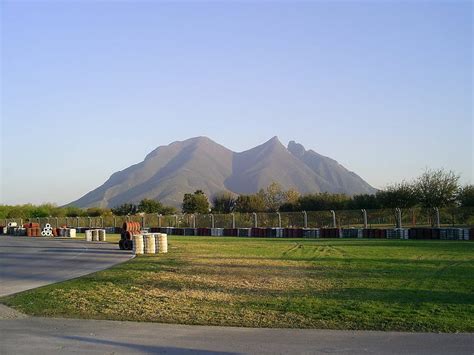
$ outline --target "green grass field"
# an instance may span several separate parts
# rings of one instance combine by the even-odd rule
[[[474,243],[449,241],[369,240],[332,239],[328,240],[224,238],[208,237],[169,237],[169,254],[138,257],[128,262],[95,274],[3,298],[1,302],[32,315],[104,319],[148,321],[193,324],[263,327],[318,328],[457,332],[474,332]]]

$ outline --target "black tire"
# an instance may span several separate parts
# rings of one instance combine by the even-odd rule
[[[121,240],[120,240],[118,244],[119,244],[120,251],[121,250],[125,250],[125,247],[123,242],[125,241]]]
[[[133,242],[129,240],[125,240],[123,243],[125,249],[128,250],[132,250],[133,248]]]

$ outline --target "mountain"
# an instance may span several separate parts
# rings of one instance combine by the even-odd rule
[[[288,147],[288,151],[308,167],[324,181],[330,184],[331,188],[327,188],[327,192],[344,193],[351,195],[358,194],[374,194],[377,190],[371,186],[355,173],[347,169],[331,158],[323,156],[312,150],[306,150],[302,145],[290,140]]]
[[[112,207],[128,202],[136,203],[145,198],[156,199],[167,205],[179,207],[185,193],[201,189],[210,197],[220,192],[228,191],[240,194],[254,193],[276,180],[284,189],[295,188],[302,194],[321,192],[340,192],[349,194],[372,193],[377,191],[357,175],[334,161],[311,150],[307,151],[302,145],[291,141],[287,148],[275,137],[263,144],[249,150],[237,153],[230,150],[206,137],[198,137],[176,142],[164,146],[160,146],[146,156],[142,162],[115,173],[102,185],[70,204],[80,207]]]

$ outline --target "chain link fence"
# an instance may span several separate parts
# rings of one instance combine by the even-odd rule
[[[469,227],[474,226],[474,207],[468,208],[456,208],[426,209],[421,208],[403,209],[350,210],[294,212],[256,213],[208,214],[186,214],[168,215],[146,214],[127,216],[79,217],[53,217],[22,219],[6,219],[0,220],[0,225],[6,226],[10,222],[15,222],[19,225],[29,222],[39,223],[42,228],[48,223],[54,228],[65,226],[71,227],[96,228],[121,227],[125,221],[139,222],[143,227],[207,228],[249,228],[256,227],[269,228],[274,227],[293,228],[393,228],[399,224],[404,227]]]

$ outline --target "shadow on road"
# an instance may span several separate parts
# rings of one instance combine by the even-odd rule
[[[96,345],[104,345],[127,348],[132,352],[155,353],[178,354],[188,353],[199,354],[238,354],[240,353],[204,350],[200,349],[194,349],[174,347],[163,346],[153,345],[146,345],[123,342],[85,337],[79,336],[61,336],[57,338],[75,341],[86,342]]]

